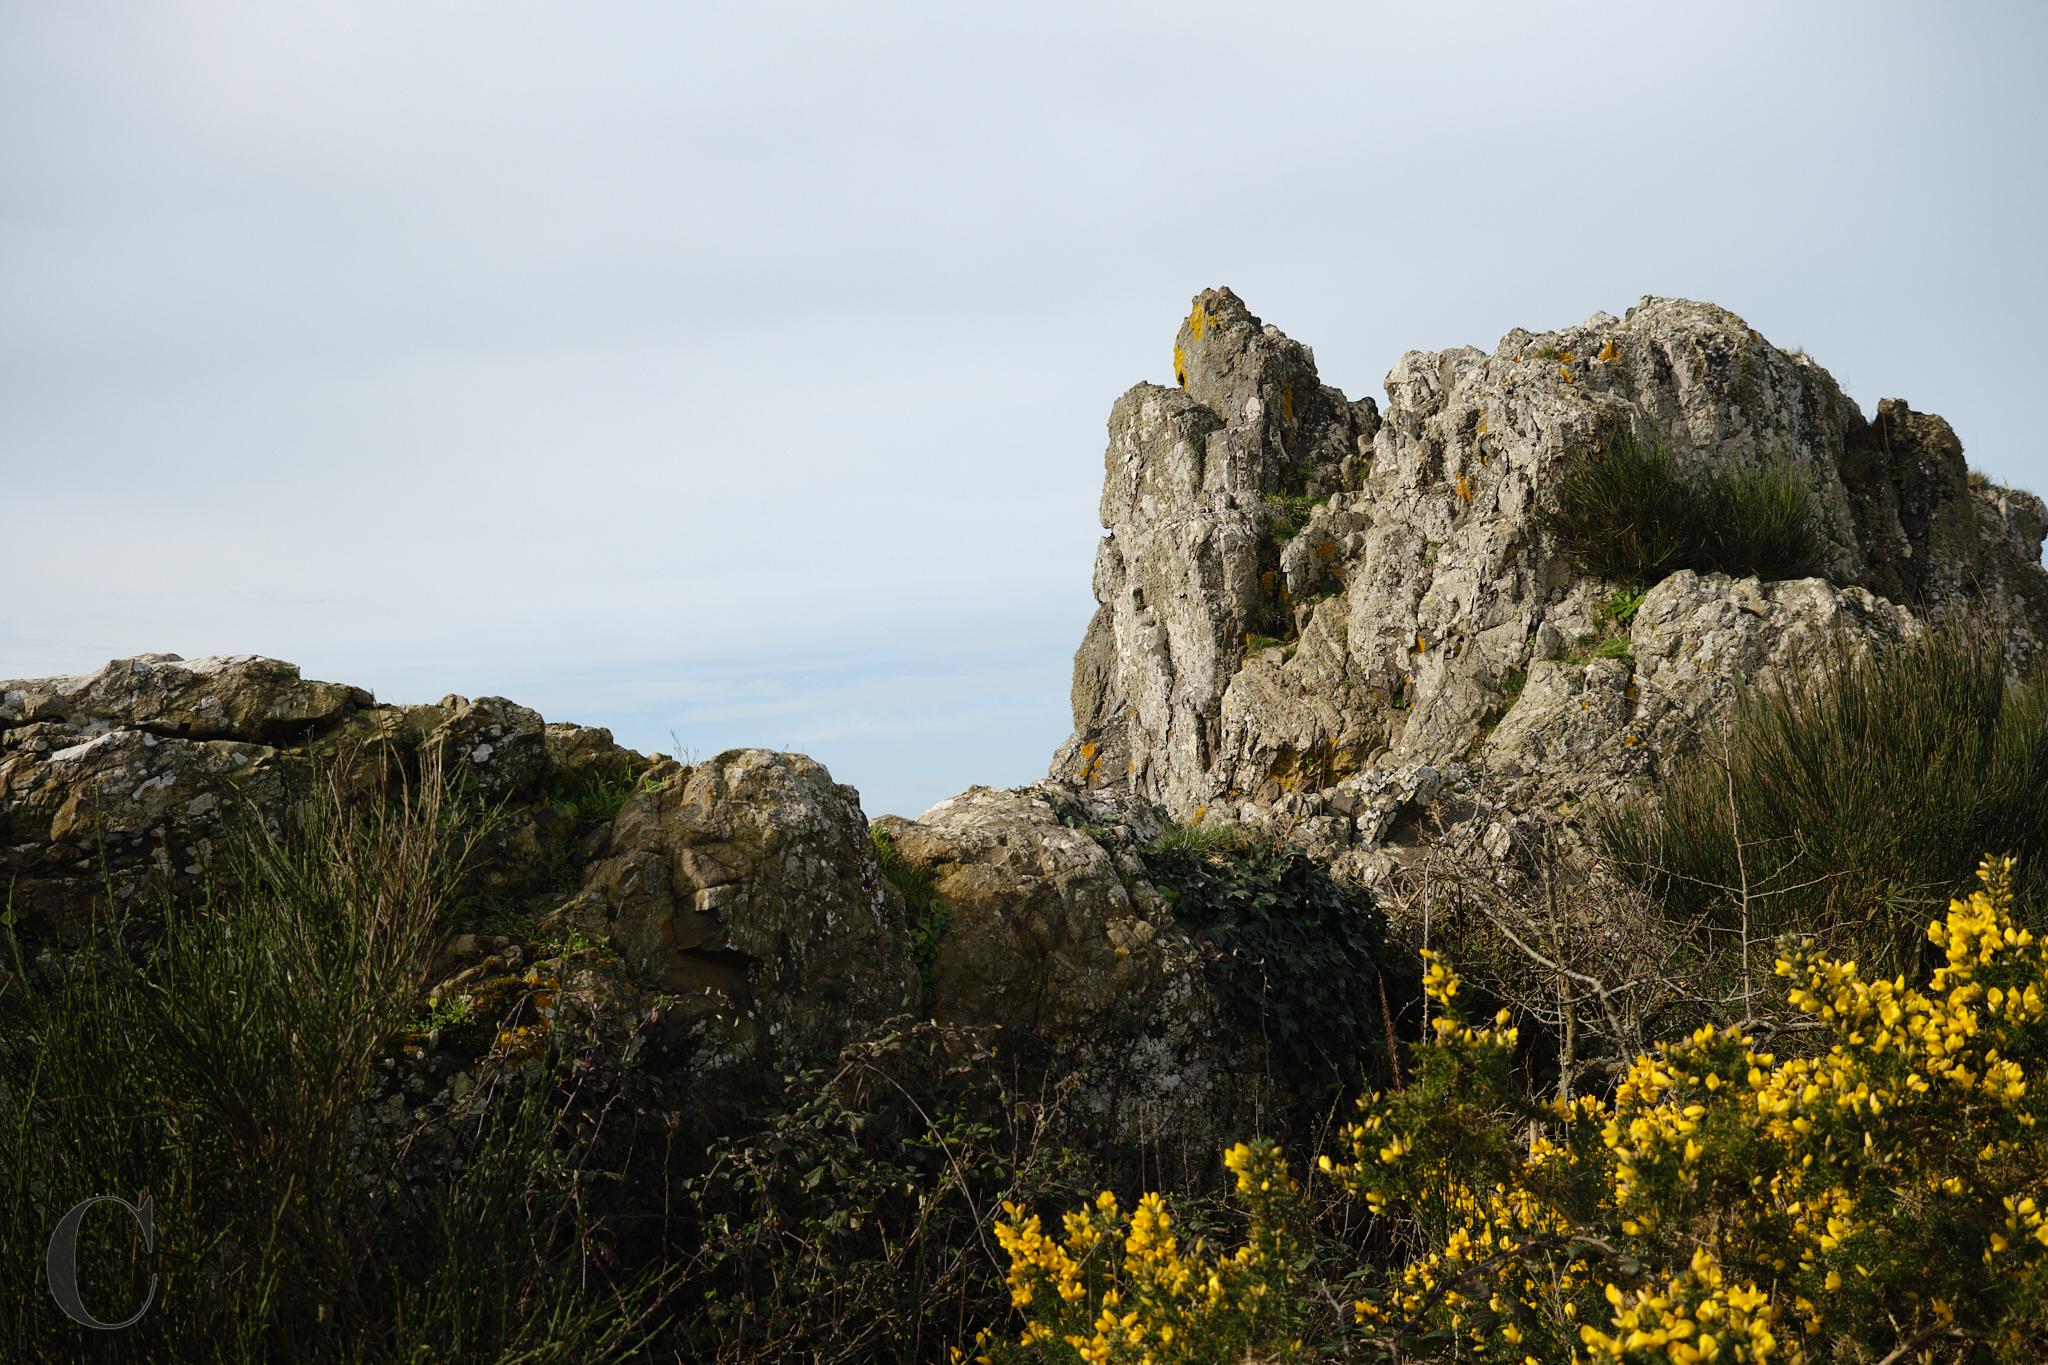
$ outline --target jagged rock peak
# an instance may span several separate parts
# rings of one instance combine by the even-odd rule
[[[1110,417],[1094,587],[1098,606],[1074,661],[1074,732],[1053,758],[1053,777],[1129,790],[1184,816],[1198,809],[1284,817],[1331,853],[1377,838],[1385,790],[1414,790],[1418,765],[1441,776],[1461,763],[1523,771],[1549,787],[1642,779],[1686,740],[1660,718],[1700,719],[1697,697],[1656,696],[1658,669],[1618,667],[1616,705],[1584,708],[1607,717],[1591,768],[1581,742],[1568,769],[1500,749],[1531,728],[1502,719],[1513,689],[1542,662],[1584,671],[1597,660],[1569,660],[1578,642],[1612,633],[1600,610],[1617,586],[1577,574],[1548,540],[1542,524],[1565,461],[1620,432],[1668,446],[1682,473],[1785,462],[1812,495],[1825,576],[1800,589],[1696,574],[1651,595],[1700,617],[1638,616],[1675,678],[1712,694],[1735,660],[1700,653],[1726,602],[1751,602],[1779,641],[1847,631],[1891,633],[1966,613],[1988,615],[2023,663],[2048,643],[2048,580],[2038,560],[2048,517],[2039,498],[1973,476],[1947,423],[1887,398],[1870,421],[1811,357],[1777,349],[1735,314],[1711,304],[1647,296],[1620,318],[1604,313],[1554,332],[1510,331],[1490,355],[1472,347],[1404,354],[1385,378],[1386,408],[1322,384],[1309,349],[1253,316],[1229,289],[1202,292],[1175,334],[1176,389],[1140,383],[1115,402]],[[1745,635],[1747,663],[1783,651]]]

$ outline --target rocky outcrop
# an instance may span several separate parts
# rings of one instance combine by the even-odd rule
[[[1111,412],[1095,582],[1098,607],[1074,661],[1074,732],[1053,758],[1052,776],[1161,802],[1178,817],[1207,812],[1284,826],[1328,859],[1372,852],[1438,796],[1487,776],[1515,779],[1521,799],[1538,806],[1649,777],[1717,712],[1735,679],[1832,659],[1827,651],[1973,612],[1989,617],[2022,665],[2048,645],[2048,580],[2038,560],[2047,517],[2040,500],[1972,476],[1946,423],[1887,399],[1870,422],[1810,357],[1776,349],[1732,313],[1706,304],[1648,297],[1627,313],[1548,333],[1511,332],[1490,355],[1472,348],[1406,354],[1387,376],[1385,409],[1322,386],[1308,351],[1255,318],[1222,288],[1199,294],[1174,343],[1179,388],[1138,385]],[[1788,463],[1813,496],[1827,578],[1778,585],[1683,573],[1653,587],[1631,623],[1616,613],[1613,584],[1579,576],[1547,540],[1542,517],[1564,463],[1618,432],[1668,444],[1682,471]]]
[[[381,706],[363,689],[302,679],[294,664],[252,656],[184,660],[176,655],[152,654],[112,662],[92,675],[0,683],[0,868],[16,913],[33,928],[72,926],[106,894],[125,902],[199,890],[222,832],[237,819],[275,820],[295,774],[341,765],[368,782],[416,777],[423,758],[437,758],[480,800],[503,811],[476,862],[481,886],[503,894],[535,892],[573,851],[574,822],[555,809],[554,798],[602,772],[630,782],[655,762],[615,745],[607,731],[545,725],[535,712],[500,698],[449,697],[431,705]]]
[[[586,869],[577,895],[542,921],[612,941],[650,990],[676,997],[686,1014],[702,1018],[717,1054],[735,1060],[767,1050],[787,1052],[791,1043],[829,1047],[860,1027],[913,1008],[917,989],[902,913],[882,879],[858,796],[806,756],[738,749],[678,772],[629,798],[602,837],[603,853]]]
[[[1161,832],[1160,815],[1146,802],[1048,783],[1017,791],[976,787],[931,809],[914,822],[890,816],[877,822],[906,862],[929,878],[948,916],[930,971],[929,1009],[940,1022],[996,1031],[1011,1053],[1044,1069],[1049,1061],[1077,1091],[1078,1112],[1101,1118],[1118,1141],[1153,1148],[1168,1140],[1200,1162],[1237,1123],[1248,1123],[1272,1097],[1268,1069],[1217,997],[1206,970],[1215,951],[1186,932],[1149,880],[1137,850]]]

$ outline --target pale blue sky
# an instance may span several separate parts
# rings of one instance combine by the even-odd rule
[[[1104,418],[1130,382],[1169,378],[1171,335],[1193,292],[1223,282],[1317,353],[1326,381],[1371,394],[1404,348],[1494,344],[1508,328],[1561,326],[1653,293],[1712,299],[1825,364],[1867,411],[1888,395],[1949,417],[1978,468],[2048,490],[2038,416],[2048,292],[2041,242],[2048,190],[2047,7],[2011,5],[1276,5],[92,4],[0,4],[0,677],[79,671],[139,650],[269,653],[399,702],[498,692],[652,750],[762,744],[811,752],[880,811],[912,813],[970,784],[1030,781],[1066,732],[1069,658],[1087,620]]]

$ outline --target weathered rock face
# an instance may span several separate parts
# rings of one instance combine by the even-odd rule
[[[976,787],[933,808],[914,822],[890,816],[878,822],[906,861],[929,877],[948,914],[931,972],[930,1011],[941,1022],[998,1030],[1005,1045],[1027,1060],[1056,1061],[1059,1075],[1080,1085],[1079,1108],[1102,1118],[1121,1142],[1154,1145],[1168,1138],[1204,1163],[1218,1141],[1272,1100],[1269,1072],[1213,992],[1203,971],[1211,951],[1182,929],[1149,880],[1136,850],[1162,829],[1150,803],[1050,783],[1016,791]]]
[[[349,761],[368,778],[389,758],[393,772],[416,771],[422,755],[437,755],[487,802],[506,805],[506,815],[477,859],[485,884],[514,890],[534,881],[542,864],[563,855],[574,831],[542,800],[550,790],[606,767],[634,777],[653,762],[614,745],[604,730],[544,726],[538,714],[500,698],[449,698],[427,706],[380,706],[361,688],[304,680],[293,664],[250,656],[190,660],[154,653],[114,662],[89,676],[0,683],[0,873],[30,928],[72,924],[109,891],[124,901],[154,890],[195,890],[226,824],[238,818],[270,818],[285,800],[288,772],[294,763]]]
[[[913,1005],[917,986],[900,909],[883,882],[856,794],[806,757],[741,749],[689,768],[621,749],[604,730],[544,722],[536,712],[502,698],[448,698],[428,706],[381,706],[360,689],[302,679],[295,665],[254,657],[192,660],[150,654],[112,663],[92,676],[0,683],[0,883],[31,940],[74,931],[107,892],[129,901],[160,891],[196,893],[232,821],[275,818],[310,763],[327,762],[369,788],[436,760],[494,816],[471,860],[470,891],[511,920],[512,933],[458,934],[443,962],[446,989],[496,994],[537,956],[537,943],[570,927],[612,945],[623,971],[584,984],[611,1004],[674,995],[714,1053],[752,1055],[755,1046],[798,1039],[821,1044]],[[616,783],[617,816],[577,814],[576,796]],[[500,1021],[485,1003],[475,1023],[488,1043]]]
[[[605,835],[604,852],[585,872],[581,891],[551,919],[612,940],[650,989],[679,996],[684,1012],[704,1019],[715,1051],[736,1057],[760,1046],[832,1046],[851,1031],[913,1007],[918,987],[901,910],[883,881],[857,795],[804,755],[738,749],[679,772],[628,800]]]
[[[1887,636],[1975,609],[1988,613],[2023,663],[2048,647],[2048,578],[2038,561],[2047,516],[2038,497],[1981,483],[1946,424],[1887,399],[1871,422],[1807,356],[1775,349],[1733,314],[1710,305],[1648,297],[1621,319],[1602,314],[1557,333],[1510,332],[1491,356],[1471,348],[1405,355],[1388,376],[1385,413],[1320,385],[1307,351],[1260,324],[1227,289],[1203,292],[1175,341],[1183,388],[1134,387],[1112,410],[1095,584],[1099,607],[1074,662],[1074,733],[1053,758],[1054,777],[1133,792],[1184,816],[1202,808],[1285,825],[1326,858],[1374,845],[1419,802],[1413,790],[1484,772],[1516,777],[1536,802],[1645,776],[1719,705],[1744,670],[1800,666],[1821,638]],[[1629,629],[1602,616],[1613,585],[1577,576],[1547,541],[1539,513],[1563,463],[1616,430],[1668,442],[1683,470],[1787,460],[1814,496],[1830,579],[1770,585],[1683,573],[1655,587]],[[1625,640],[1632,658],[1569,659],[1592,646]]]

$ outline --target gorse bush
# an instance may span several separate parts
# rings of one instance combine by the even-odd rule
[[[1544,517],[1544,529],[1564,557],[1581,572],[1618,581],[1650,584],[1680,569],[1777,579],[1808,577],[1822,570],[1822,550],[1811,493],[1788,462],[1713,472],[1689,479],[1680,472],[1667,445],[1620,434],[1599,449],[1568,461],[1559,478],[1556,507]]]
[[[41,969],[22,961],[0,1008],[0,1222],[14,1230],[0,1256],[14,1305],[0,1320],[0,1355],[11,1360],[597,1360],[626,1354],[650,1324],[658,1286],[649,1278],[612,1287],[594,1268],[573,1192],[577,1175],[544,1087],[495,1095],[448,1135],[453,1159],[440,1167],[403,1163],[420,1129],[372,1120],[394,1042],[415,1015],[440,917],[462,872],[468,839],[432,773],[412,795],[389,803],[355,800],[338,772],[274,834],[252,821],[231,841],[227,888],[199,904],[170,904],[148,932],[117,918],[101,924],[96,939]],[[157,1284],[149,1312],[119,1333],[75,1325],[40,1286],[45,1238],[79,1200],[109,1194],[153,1200],[155,1247],[142,1257],[133,1225],[118,1212],[95,1212],[80,1248],[82,1298],[102,1320],[127,1316]]]
[[[2048,1326],[2048,947],[2015,921],[2010,862],[1985,862],[1979,888],[1927,928],[1944,961],[1922,988],[1865,974],[1854,962],[1793,950],[1775,968],[1820,1046],[1781,1058],[1738,1029],[1706,1029],[1636,1058],[1611,1096],[1535,1104],[1519,1085],[1507,1012],[1478,1027],[1463,1017],[1456,974],[1433,960],[1425,987],[1438,1012],[1410,1087],[1361,1099],[1359,1116],[1312,1172],[1359,1197],[1406,1251],[1386,1260],[1320,1261],[1297,1231],[1306,1212],[1299,1188],[1269,1146],[1231,1153],[1248,1229],[1237,1248],[1178,1243],[1166,1203],[1149,1197],[1126,1217],[1111,1195],[1065,1218],[1057,1240],[1025,1208],[1008,1208],[999,1226],[1022,1330],[976,1343],[983,1358],[1136,1363],[1306,1359],[1451,1359],[1524,1365],[1563,1361],[2038,1361]],[[1302,1317],[1336,1294],[1348,1301],[1349,1333],[1303,1340]]]
[[[1936,632],[1749,695],[1737,705],[1723,751],[1711,747],[1667,772],[1660,800],[1610,810],[1600,825],[1606,848],[1681,920],[1701,916],[1729,928],[1748,886],[1751,934],[1765,938],[1791,927],[1838,937],[1865,962],[1911,973],[1925,946],[1917,926],[1970,878],[1970,848],[2019,855],[2028,901],[2048,866],[2048,678],[2038,670],[2018,687],[2010,685],[1999,645],[1975,632]]]

